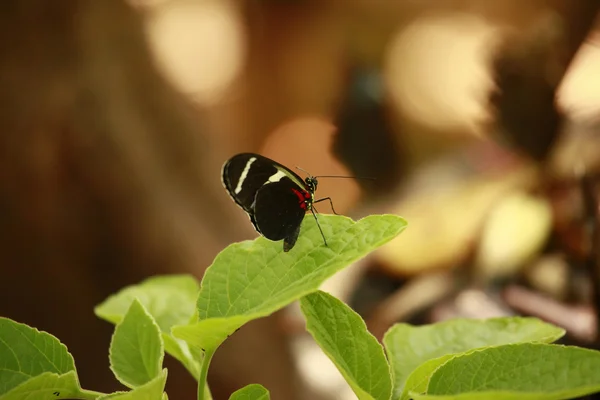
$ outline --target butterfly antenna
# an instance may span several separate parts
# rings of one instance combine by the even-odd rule
[[[315,178],[343,178],[356,179],[371,180],[375,180],[377,179],[373,177],[369,177],[351,176],[315,176]]]
[[[314,178],[338,178],[357,179],[372,180],[376,180],[376,178],[372,177],[349,176],[330,175],[326,176],[314,176]],[[298,166],[296,166],[297,169],[302,171],[306,173],[307,175],[312,176],[309,172],[302,168]]]
[[[296,166],[297,169],[302,171],[306,173],[308,176],[312,176],[309,172],[302,168],[298,166]]]

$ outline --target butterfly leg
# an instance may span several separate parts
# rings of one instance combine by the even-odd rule
[[[327,198],[322,198],[313,202],[313,204],[316,203],[327,200],[329,200],[330,204],[332,210],[335,215],[341,215],[337,213],[334,208],[333,205],[332,201],[330,197],[325,197]]]
[[[311,208],[311,211],[315,219],[320,232],[323,238],[325,246],[328,246],[326,239],[321,227],[320,226],[318,219],[313,208]]]

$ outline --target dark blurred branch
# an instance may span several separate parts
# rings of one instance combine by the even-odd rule
[[[556,91],[575,54],[589,33],[600,7],[598,0],[574,0],[551,2],[551,9],[535,22],[531,29],[508,38],[500,48],[493,62],[493,70],[497,87],[497,91],[491,96],[491,102],[497,112],[497,120],[501,137],[526,154],[540,161],[546,158],[561,129],[563,117],[557,108],[555,102]]]
[[[600,191],[599,176],[586,174],[581,178],[581,186],[585,208],[586,220],[585,219],[586,228],[585,230],[588,235],[589,240],[586,242],[590,244],[587,253],[586,268],[592,281],[592,296],[594,309],[596,316],[597,332],[600,332]]]
[[[528,315],[532,315],[564,328],[570,336],[589,345],[598,335],[596,315],[589,306],[574,306],[562,303],[541,294],[518,285],[509,285],[502,293],[503,298],[509,306],[521,313]]]
[[[401,155],[401,150],[391,123],[389,108],[386,102],[383,79],[380,69],[367,69],[354,66],[348,71],[348,83],[341,103],[335,119],[335,124],[338,128],[333,146],[333,152],[344,164],[348,166],[355,176],[371,177],[375,180],[358,180],[367,197],[372,198],[385,193],[390,193],[400,180],[402,170]]]

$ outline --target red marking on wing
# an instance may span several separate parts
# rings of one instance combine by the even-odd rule
[[[306,205],[306,200],[311,197],[309,193],[305,191],[301,191],[294,188],[292,188],[292,190],[296,195],[298,197],[300,206],[301,208],[306,210],[307,206]]]

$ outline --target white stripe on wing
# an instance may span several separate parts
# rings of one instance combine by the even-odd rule
[[[252,164],[256,159],[255,157],[251,157],[244,168],[234,191],[235,195],[240,193],[242,189],[242,185],[246,178],[249,172],[250,168]]]

